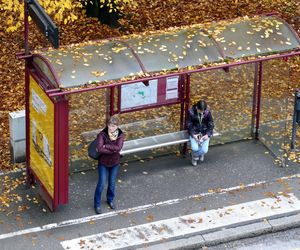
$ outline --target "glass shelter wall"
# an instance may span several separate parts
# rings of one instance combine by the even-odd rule
[[[230,142],[247,138],[251,138],[252,124],[253,95],[254,87],[254,79],[255,71],[254,64],[250,64],[233,67],[231,67],[227,73],[224,69],[206,71],[191,75],[191,92],[190,97],[191,105],[196,103],[200,99],[206,100],[214,118],[215,128],[215,133],[218,132],[221,136],[214,136],[212,139],[211,144],[216,144]]]
[[[102,127],[104,128],[106,120],[106,111],[109,107],[109,102],[107,96],[108,91],[105,89],[101,89],[96,91],[86,92],[74,95],[70,95],[69,104],[70,109],[69,114],[69,156],[70,172],[83,170],[88,169],[92,167],[96,167],[97,162],[89,158],[87,154],[87,149],[89,142],[93,140],[97,135]]]
[[[294,88],[291,84],[289,64],[285,61],[280,59],[263,62],[262,90],[261,107],[260,138],[260,139],[280,161],[282,161],[290,144],[290,140],[293,109],[293,102],[294,102],[292,93]]]
[[[255,86],[255,63],[231,67],[227,70],[222,69],[206,71],[192,74],[190,78],[190,107],[201,99],[206,100],[213,115],[215,124],[215,131],[217,135],[212,138],[211,144],[221,144],[240,140],[253,138],[255,127],[256,98],[254,94],[257,90]],[[285,149],[290,145],[290,136],[293,107],[293,100],[289,64],[281,59],[263,62],[259,139],[280,159],[285,155]],[[70,106],[69,121],[69,150],[71,171],[78,171],[95,167],[97,162],[89,158],[87,154],[88,145],[105,125],[106,117],[110,110],[110,89],[101,89],[75,95],[71,95],[69,101]],[[181,103],[177,103],[160,106],[146,107],[138,107],[134,112],[126,108],[122,113],[122,94],[119,87],[114,89],[114,112],[120,112],[117,108],[121,109],[120,119],[121,123],[120,128],[125,132],[126,140],[131,140],[180,131]],[[122,162],[132,159],[140,159],[157,155],[163,153],[179,152],[179,146],[173,146],[154,149],[150,151],[124,157]]]
[[[123,123],[121,127],[122,130],[125,131],[126,139],[131,140],[169,133],[176,132],[180,131],[180,104],[176,104],[174,105],[162,106],[162,107],[143,110],[127,113],[121,114],[122,119]],[[138,153],[131,155],[125,155],[122,161],[126,161],[134,159],[152,158],[153,156],[157,156],[162,154],[171,153],[175,153],[179,154],[179,145],[175,146],[172,146],[157,148],[151,150]]]
[[[74,95],[70,95],[69,104],[70,108],[69,117],[69,154],[70,172],[86,170],[96,167],[97,161],[92,160],[88,157],[87,150],[89,144],[105,126],[106,122],[106,113],[108,116],[110,109],[110,89],[102,89],[100,90],[87,92]],[[180,124],[181,104],[172,104],[164,106],[149,108],[142,108],[135,111],[126,112],[119,114],[120,122],[120,127],[125,133],[125,140],[131,140],[180,131]],[[179,152],[178,147],[168,147],[153,149],[153,150],[123,157],[122,162],[129,160],[135,160],[160,154],[170,152]],[[115,88],[114,95],[114,110],[117,110],[119,98],[117,88]]]

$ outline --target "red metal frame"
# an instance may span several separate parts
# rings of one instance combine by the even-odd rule
[[[79,89],[66,89],[62,91],[63,87],[57,74],[52,65],[45,56],[38,54],[31,55],[29,51],[28,36],[28,32],[29,26],[28,22],[27,1],[24,0],[25,12],[24,24],[25,54],[23,55],[19,54],[19,58],[25,58],[25,91],[26,123],[26,156],[27,176],[30,183],[37,179],[41,185],[41,195],[53,212],[59,205],[68,203],[68,187],[69,129],[68,125],[69,117],[69,109],[67,95],[107,88],[107,94],[109,98],[109,105],[106,115],[111,115],[122,112],[123,113],[160,107],[167,105],[181,104],[180,117],[180,129],[187,129],[188,110],[190,106],[190,74],[204,71],[228,68],[242,65],[255,63],[255,72],[253,102],[253,125],[255,120],[255,135],[257,139],[259,134],[261,101],[262,71],[262,62],[280,58],[286,58],[300,55],[300,49],[288,53],[263,57],[252,60],[239,62],[225,63],[211,67],[203,66],[202,68],[167,74],[136,79],[125,82],[117,82],[106,85],[89,85],[85,88]],[[32,67],[37,68],[36,75],[32,74],[35,79],[45,92],[54,104],[54,200],[49,194],[41,182],[32,170],[30,166],[30,144],[29,131],[30,127],[29,106],[29,74]],[[179,95],[177,99],[156,104],[121,111],[120,102],[121,85],[144,82],[154,79],[162,79],[174,76],[179,76]],[[45,89],[48,87],[41,83],[42,78],[47,79],[36,64],[29,62],[34,57],[39,57],[47,66],[57,84],[58,88],[50,83],[51,89]],[[137,54],[134,51],[126,42],[120,41],[115,38],[111,40],[125,44],[131,51],[135,57],[144,73],[146,73],[145,68]],[[224,53],[216,40],[211,39],[216,45],[220,53],[224,58]],[[118,100],[116,110],[115,109],[115,92],[116,86],[118,91]],[[186,143],[183,149],[184,154],[188,151]],[[286,22],[284,23],[295,33]],[[296,38],[299,39],[296,34]]]
[[[188,111],[188,110],[190,106],[190,74],[186,74],[185,83],[185,95],[184,102],[185,100],[184,113],[184,127],[185,131],[187,129]],[[187,153],[187,143],[185,143],[182,151],[183,155],[186,155]]]
[[[32,59],[31,64],[33,67],[30,68],[34,68],[36,72],[40,77],[42,81],[42,86],[45,91],[50,90],[56,89],[56,85],[55,87],[53,84],[50,80],[44,73],[36,63],[35,63]]]
[[[118,97],[117,106],[117,113],[119,114],[121,111],[121,86],[118,86],[117,89],[117,99]]]
[[[185,123],[184,116],[184,112],[185,98],[184,100],[185,94],[185,80],[184,76],[180,76],[179,80],[180,84],[180,91],[179,89],[180,97],[180,103],[181,101],[180,110],[180,130],[183,130],[184,128],[184,121]]]
[[[259,67],[258,63],[255,63],[254,75],[253,92],[252,110],[252,116],[251,129],[251,133],[252,137],[254,133],[255,120],[256,120],[257,97],[257,93],[258,77]]]
[[[110,116],[114,115],[114,105],[115,107],[114,103],[115,87],[113,86],[109,88],[110,92],[110,110],[109,114]]]
[[[26,157],[26,181],[28,186],[32,185],[35,181],[34,175],[32,170],[30,168],[30,142],[29,138],[30,132],[30,122],[29,117],[30,113],[29,110],[29,100],[30,96],[29,91],[29,62],[27,58],[25,61],[25,121],[26,129],[25,127],[26,147],[25,151]],[[28,40],[29,30],[28,9],[27,7],[28,5],[26,0],[24,0],[24,42],[25,56],[29,56],[29,47]]]
[[[55,104],[54,119],[55,117],[54,128],[54,153],[55,151],[54,160],[54,173],[55,177],[54,194],[54,202],[53,209],[54,211],[57,207],[59,205],[68,203],[68,171],[69,165],[68,167],[69,149],[69,125],[68,121],[69,119],[68,115],[69,111],[68,101],[64,98],[60,98]]]
[[[40,54],[32,54],[33,59],[35,57],[36,57],[40,58],[47,66],[52,74],[59,88],[62,88],[62,85],[58,76],[54,68],[47,58],[44,56]],[[56,86],[52,86],[55,88],[56,88]],[[49,81],[51,82],[50,79]]]
[[[182,103],[181,102],[181,100],[176,100],[178,101],[174,101],[164,102],[159,104],[151,105],[149,104],[148,106],[144,106],[137,108],[128,109],[128,110],[119,111],[120,115],[122,113],[128,113],[136,111],[147,110],[147,109],[160,108],[158,107],[173,105]]]
[[[255,138],[258,139],[259,133],[260,119],[261,101],[261,96],[262,78],[262,62],[259,62],[258,77],[257,94],[257,101],[256,121],[256,125]]]

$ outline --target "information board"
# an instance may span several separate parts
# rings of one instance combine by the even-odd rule
[[[29,99],[30,112],[30,166],[49,194],[53,199],[54,195],[54,105],[52,102],[39,86],[33,77],[30,77],[30,101]]]
[[[121,111],[137,108],[141,107],[167,103],[171,101],[178,100],[179,96],[179,76],[172,77],[168,77],[159,79],[154,79],[149,81],[149,85],[146,86],[143,82],[139,82],[131,84],[121,85],[121,92],[120,105]]]

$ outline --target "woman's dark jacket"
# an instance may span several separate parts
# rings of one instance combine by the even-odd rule
[[[191,136],[195,135],[193,134],[197,134],[201,133],[202,135],[203,136],[207,134],[210,138],[213,134],[213,132],[214,124],[211,112],[207,109],[203,112],[203,113],[202,123],[200,124],[199,120],[201,120],[201,116],[202,114],[199,114],[199,118],[198,118],[196,105],[189,109],[188,116],[188,123],[187,121],[188,131]]]
[[[118,136],[116,140],[112,141],[110,139],[108,133],[108,127],[106,127],[100,132],[98,136],[97,149],[100,154],[100,156],[97,163],[105,165],[107,167],[111,167],[115,165],[120,164],[120,152],[123,146],[124,140],[124,133],[118,127]]]

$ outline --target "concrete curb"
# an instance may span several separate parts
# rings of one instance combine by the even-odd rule
[[[19,173],[24,174],[22,173],[26,172],[26,168],[20,168],[20,169],[8,171],[6,172],[0,171],[0,177],[3,176],[9,176],[17,174],[21,174]]]
[[[197,235],[186,237],[172,241],[166,242],[161,242],[161,243],[149,246],[145,246],[137,249],[142,250],[154,250],[167,249],[171,250],[180,249],[196,249],[205,246],[212,246],[236,240],[252,237],[259,236],[264,234],[276,232],[288,229],[295,228],[300,226],[300,213],[297,214],[274,219],[270,218],[267,218],[259,222],[249,223],[250,224],[229,228],[224,228],[214,232],[208,233],[201,233]]]

